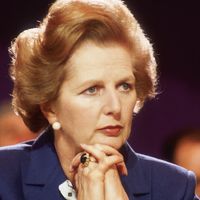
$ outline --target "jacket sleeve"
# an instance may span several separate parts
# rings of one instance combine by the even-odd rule
[[[200,200],[199,197],[198,198],[196,194],[195,196],[195,191],[196,181],[194,173],[192,171],[188,171],[188,179],[186,187],[184,196],[184,200]]]

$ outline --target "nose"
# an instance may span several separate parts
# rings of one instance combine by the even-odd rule
[[[121,115],[121,103],[120,99],[119,94],[116,93],[118,92],[115,92],[111,91],[113,92],[108,92],[105,98],[104,109],[103,107],[104,111],[105,116],[106,115],[110,115],[114,117],[115,119],[119,119]]]

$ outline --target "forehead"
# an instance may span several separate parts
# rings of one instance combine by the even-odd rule
[[[117,73],[132,73],[134,69],[133,70],[133,65],[134,59],[131,55],[130,51],[122,45],[114,43],[111,43],[107,45],[99,45],[92,42],[85,42],[73,53],[66,67],[67,69],[68,77],[72,78],[81,75],[89,76],[88,72],[95,73],[95,72],[100,75],[102,71],[104,74],[106,69],[108,72],[112,72],[112,74]]]

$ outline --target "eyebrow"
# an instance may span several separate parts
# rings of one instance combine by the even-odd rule
[[[135,76],[133,75],[131,76],[123,77],[123,78],[118,81],[118,82],[131,81],[131,82],[134,81],[135,83]]]
[[[76,88],[79,89],[86,88],[93,85],[101,85],[104,83],[102,82],[104,81],[95,79],[92,79],[88,80],[84,82]]]
[[[105,82],[104,81],[96,79],[91,79],[86,81],[78,87],[76,88],[78,89],[85,88],[83,87],[88,87],[92,85],[101,85]],[[124,77],[116,81],[118,82],[115,83],[119,84],[119,83],[127,81],[128,82],[135,82],[135,77],[133,76],[135,75],[131,76]]]

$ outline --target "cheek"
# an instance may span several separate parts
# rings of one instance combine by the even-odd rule
[[[133,120],[133,115],[134,115],[133,111],[135,106],[135,102],[137,101],[132,102],[134,101],[130,101],[128,102],[126,103],[128,104],[124,104],[124,107],[122,115],[123,116],[123,120],[126,124],[128,129],[131,129],[132,124]]]
[[[62,107],[59,108],[60,112],[57,114],[59,114],[62,121],[62,123],[67,121],[72,124],[78,126],[90,124],[91,122],[97,118],[98,112],[96,108],[90,103],[82,100],[72,99],[69,101],[65,101],[65,103],[61,103]]]
[[[133,112],[136,105],[136,101],[135,99],[134,101],[135,97],[131,98],[133,99],[129,99],[123,103],[123,107],[125,109],[123,109],[126,116],[127,114],[127,117],[132,117],[133,116]]]

